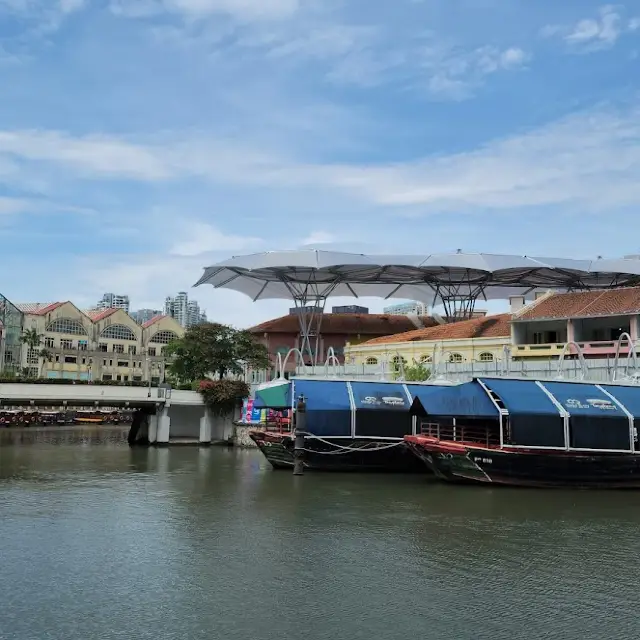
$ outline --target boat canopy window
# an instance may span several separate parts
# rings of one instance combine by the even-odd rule
[[[554,397],[570,415],[569,428],[570,438],[569,447],[577,449],[583,449],[630,450],[632,447],[629,418],[618,404],[595,385],[566,382],[543,382],[544,386],[551,392]]]
[[[306,403],[306,430],[315,435],[324,437],[351,436],[351,425],[352,415],[350,398],[347,383],[342,381],[312,380],[294,379],[293,384],[294,403],[301,395],[305,396]]]
[[[412,427],[413,419],[409,411],[411,405],[407,394],[404,385],[397,383],[375,382],[352,382],[351,386],[356,410],[356,436],[401,438],[412,433]]]
[[[414,399],[411,409],[411,414],[421,417],[434,416],[485,418],[499,418],[499,411],[480,384],[475,381],[456,385],[406,385]]]
[[[555,404],[535,381],[491,378],[482,378],[482,383],[499,397],[509,413],[509,439],[505,443],[513,446],[561,448],[565,447],[565,428],[564,420]]]

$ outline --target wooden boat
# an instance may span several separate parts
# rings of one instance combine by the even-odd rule
[[[75,422],[82,424],[103,424],[107,421],[104,413],[99,411],[77,411],[75,417]]]
[[[306,437],[304,463],[305,469],[327,471],[365,471],[423,473],[427,470],[405,445],[403,439],[405,435],[415,433],[415,422],[409,412],[413,399],[406,385],[400,383],[296,378],[289,382],[279,383],[284,388],[276,389],[274,384],[264,386],[265,394],[257,390],[253,406],[276,409],[294,409],[294,404],[300,396],[304,397],[306,405],[305,420]],[[263,430],[253,430],[248,434],[275,469],[291,469],[293,465],[294,437],[290,426],[281,421]]]
[[[539,381],[502,378],[484,378],[436,391],[426,386],[418,389],[410,412],[420,419],[419,434],[405,436],[405,440],[412,451],[439,478],[447,481],[537,487],[620,488],[640,488],[640,445],[635,421],[640,419],[640,388],[636,386],[556,381]]]

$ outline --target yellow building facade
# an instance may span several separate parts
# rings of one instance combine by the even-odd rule
[[[505,348],[511,345],[510,314],[501,314],[436,326],[370,340],[357,345],[348,344],[345,349],[345,362],[361,366],[379,367],[392,365],[401,358],[408,364],[421,363],[428,366],[435,362],[449,361],[453,363],[476,362],[488,363],[503,360]]]
[[[23,331],[33,330],[41,336],[41,344],[37,349],[23,348],[21,368],[28,369],[31,376],[52,379],[59,378],[102,381],[159,381],[163,379],[165,364],[163,352],[169,342],[184,335],[184,329],[171,317],[159,316],[142,325],[137,324],[124,310],[110,309],[103,311],[83,312],[70,302],[47,304],[34,304],[17,305],[24,315]]]

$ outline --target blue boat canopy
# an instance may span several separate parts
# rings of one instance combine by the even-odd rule
[[[632,447],[630,423],[629,418],[618,403],[596,385],[568,382],[544,382],[543,385],[554,397],[570,416],[569,427],[569,446],[573,449],[588,449],[629,451]]]
[[[618,403],[622,405],[636,420],[640,420],[640,387],[617,385],[600,385],[602,389],[603,389],[614,397]]]
[[[482,378],[481,382],[501,400],[504,406],[509,413],[510,443],[514,446],[565,448],[565,426],[564,419],[558,408],[544,390],[535,381],[494,378]]]
[[[413,433],[413,419],[409,411],[411,404],[410,395],[404,384],[398,383],[388,383],[376,381],[366,382],[350,382],[356,411],[355,426],[356,436],[386,438],[400,438]]]
[[[483,387],[476,381],[453,385],[406,385],[414,399],[410,413],[421,417],[432,416],[487,418],[499,418],[499,412]]]
[[[295,403],[300,395],[304,396],[306,403],[306,430],[312,434],[325,437],[350,436],[352,431],[352,413],[350,397],[346,381],[294,379],[292,383],[294,401]]]
[[[544,381],[543,385],[571,416],[589,416],[600,417],[604,416],[626,418],[626,414],[615,401],[594,384],[551,381]]]

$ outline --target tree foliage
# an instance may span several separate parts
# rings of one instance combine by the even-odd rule
[[[205,403],[212,412],[217,415],[227,415],[232,414],[236,406],[240,404],[242,400],[250,395],[250,390],[249,386],[246,382],[238,380],[220,379],[222,380],[204,380],[199,383],[198,390],[202,396]]]
[[[23,331],[20,337],[20,342],[25,345],[31,350],[39,349],[43,340],[43,335],[38,333],[37,329],[33,328],[24,330]],[[32,375],[31,367],[24,367],[22,371],[23,375],[30,378]]]
[[[428,380],[431,374],[430,368],[421,363],[418,363],[414,361],[414,363],[410,365],[405,367],[405,380],[408,382],[420,382]]]
[[[216,323],[207,323],[190,327],[183,337],[170,343],[165,350],[165,354],[170,358],[169,371],[172,376],[183,382],[189,382],[214,377],[222,379],[228,374],[241,374],[246,366],[257,369],[263,369],[269,366],[268,352],[265,346],[257,342],[250,332],[236,329],[230,326]]]
[[[421,363],[417,362],[414,358],[412,364],[407,364],[405,359],[403,363],[404,375],[404,380],[408,382],[420,382],[428,380],[431,374],[430,368]],[[394,373],[396,378],[400,377],[403,374],[399,364],[394,363]]]
[[[20,342],[26,345],[31,349],[37,349],[42,343],[43,338],[42,334],[39,334],[35,328],[27,329],[23,331],[20,337]]]

